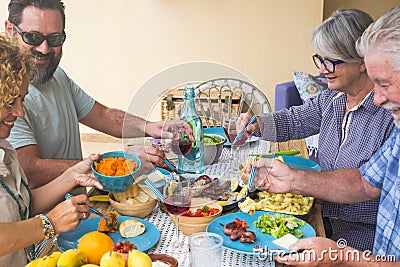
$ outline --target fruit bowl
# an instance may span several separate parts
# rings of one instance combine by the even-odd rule
[[[98,180],[103,186],[105,191],[117,193],[122,192],[127,190],[134,180],[139,174],[141,166],[141,160],[136,156],[127,152],[119,151],[112,152],[108,152],[101,155],[99,159],[92,162],[91,167],[93,173]],[[118,175],[118,172],[121,168],[120,164],[111,163],[110,161],[119,158],[125,159],[127,166],[129,170],[127,174],[122,175]],[[107,171],[107,174],[101,173],[103,170]],[[117,175],[113,174],[110,173],[115,173],[116,171]],[[107,163],[107,159],[111,159],[108,161]],[[102,163],[105,166],[101,166]],[[99,170],[101,167],[102,171]]]

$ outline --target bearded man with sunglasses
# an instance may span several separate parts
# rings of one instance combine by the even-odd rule
[[[317,53],[311,57],[315,65],[328,80],[328,88],[316,97],[307,101],[302,106],[296,106],[273,113],[259,115],[256,123],[248,127],[248,131],[255,131],[261,128],[265,140],[284,141],[303,138],[319,133],[318,156],[322,171],[329,171],[346,168],[358,168],[370,158],[383,144],[390,134],[394,127],[392,117],[389,110],[374,105],[374,83],[369,79],[363,59],[356,51],[356,41],[373,21],[367,13],[356,9],[342,9],[336,11],[318,27],[314,31],[312,40]],[[378,200],[373,200],[355,204],[340,204],[324,201],[323,208],[324,223],[327,236],[336,241],[345,239],[349,246],[362,250],[372,250],[373,246],[378,206]],[[242,114],[243,126],[247,123],[250,114]]]
[[[8,140],[18,152],[18,158],[29,180],[30,187],[35,188],[47,183],[58,176],[68,168],[81,160],[82,156],[79,128],[79,121],[85,125],[104,133],[121,138],[123,123],[130,132],[124,132],[124,138],[147,136],[171,138],[172,134],[165,130],[172,124],[183,126],[190,134],[191,128],[185,121],[153,122],[147,121],[119,110],[109,108],[97,102],[80,88],[59,66],[62,55],[63,44],[66,39],[64,3],[60,0],[11,0],[8,7],[9,11],[9,16],[5,26],[7,36],[25,50],[30,50],[33,57],[33,70],[29,92],[24,101],[25,116],[16,120],[15,125]],[[152,163],[163,167],[164,153],[156,148],[140,146],[132,148],[131,152],[140,157],[142,161],[142,171],[146,172],[153,168]]]

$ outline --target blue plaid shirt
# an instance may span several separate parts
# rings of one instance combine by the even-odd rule
[[[360,171],[361,175],[373,186],[382,189],[381,194],[377,222],[373,253],[380,255],[396,255],[396,260],[400,261],[400,185],[400,129],[396,128],[384,145],[376,152],[368,162],[361,166]]]

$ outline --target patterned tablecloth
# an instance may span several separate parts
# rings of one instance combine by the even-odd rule
[[[162,211],[157,205],[151,214],[145,219],[154,224],[159,230],[161,234],[159,242],[152,248],[148,250],[148,253],[158,253],[169,254],[177,259],[180,267],[185,267],[190,266],[188,252],[176,251],[169,253],[169,246],[174,240],[174,236],[176,228],[175,225],[168,215]],[[239,150],[238,158],[236,160],[232,159],[229,148],[224,148],[222,155],[217,163],[205,167],[205,173],[209,175],[221,175],[227,177],[241,177],[238,168],[238,164],[243,162],[248,158],[247,154],[252,153],[261,153],[269,152],[271,143],[264,141],[248,143]],[[260,259],[255,255],[251,255],[240,253],[225,249],[223,255],[221,262],[221,266],[249,266],[253,267],[264,266],[281,266],[283,265],[270,261]],[[314,212],[316,213],[311,217],[313,227],[317,230],[317,234],[324,236],[322,220],[320,214],[320,209]],[[282,142],[282,147],[271,146],[271,150],[275,151],[279,150],[296,149],[301,151],[306,149],[299,145],[299,141]],[[111,211],[112,207],[109,203],[99,202],[93,202],[94,207],[103,212]],[[52,251],[57,250],[53,242],[47,240],[47,246],[44,246],[43,255],[49,254]],[[184,236],[182,232],[179,233],[180,242],[188,244],[188,237]],[[92,189],[88,195],[94,195],[98,194],[97,189]]]
[[[237,165],[245,161],[245,159],[248,153],[255,153],[268,152],[270,147],[269,142],[262,141],[260,142],[253,142],[242,147],[240,149],[236,159],[232,159],[230,152],[230,148],[224,148],[218,163],[206,166],[205,170],[205,174],[212,175],[221,175],[229,177],[240,176]],[[168,252],[169,250],[168,246],[174,241],[174,237],[176,226],[167,214],[163,212],[157,207],[156,207],[151,215],[145,219],[157,226],[161,233],[160,240],[157,245],[148,251],[150,253],[158,253],[169,254],[177,259],[180,266],[184,267],[189,266],[189,253],[185,252],[177,251],[173,254]],[[275,266],[275,262],[260,259],[255,255],[249,255],[232,251],[227,249],[224,249],[221,266],[250,266],[254,267],[263,266]],[[187,249],[188,239],[181,231],[179,234],[180,242],[184,242]]]
[[[160,239],[156,246],[150,249],[147,253],[157,253],[168,254],[174,257],[178,260],[180,267],[185,267],[189,266],[189,253],[187,252],[176,251],[175,253],[170,253],[168,246],[172,246],[171,242],[173,242],[175,237],[174,236],[176,228],[175,225],[168,215],[160,210],[157,206],[151,215],[145,219],[157,226],[161,234]],[[264,266],[264,267],[271,266],[271,267],[275,266],[275,263],[257,259],[257,255],[249,255],[231,251],[226,249],[224,249],[223,255],[221,263],[221,267],[242,266],[249,266],[253,267]],[[186,249],[188,244],[188,238],[181,231],[179,234],[179,241],[184,242]]]

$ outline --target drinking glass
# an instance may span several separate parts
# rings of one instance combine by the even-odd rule
[[[247,139],[247,135],[245,134],[233,144],[234,141],[237,135],[237,131],[239,120],[238,116],[234,115],[233,115],[229,118],[227,118],[222,122],[225,133],[227,136],[231,144],[230,158],[233,159],[239,160],[238,153],[239,155],[239,148],[245,144]],[[234,147],[236,150],[234,154],[233,152]]]
[[[164,178],[165,182],[164,186],[163,191],[164,206],[167,211],[175,216],[176,220],[176,224],[177,228],[175,232],[175,239],[172,244],[173,246],[172,250],[179,248],[182,252],[183,244],[179,242],[179,231],[180,215],[186,212],[190,209],[191,204],[190,189],[190,180],[182,178],[178,175],[171,175]]]
[[[192,267],[220,267],[221,263],[223,248],[222,249],[223,241],[222,236],[214,233],[205,232],[201,232],[191,235],[189,238],[189,243],[190,253],[189,251],[190,265]]]

